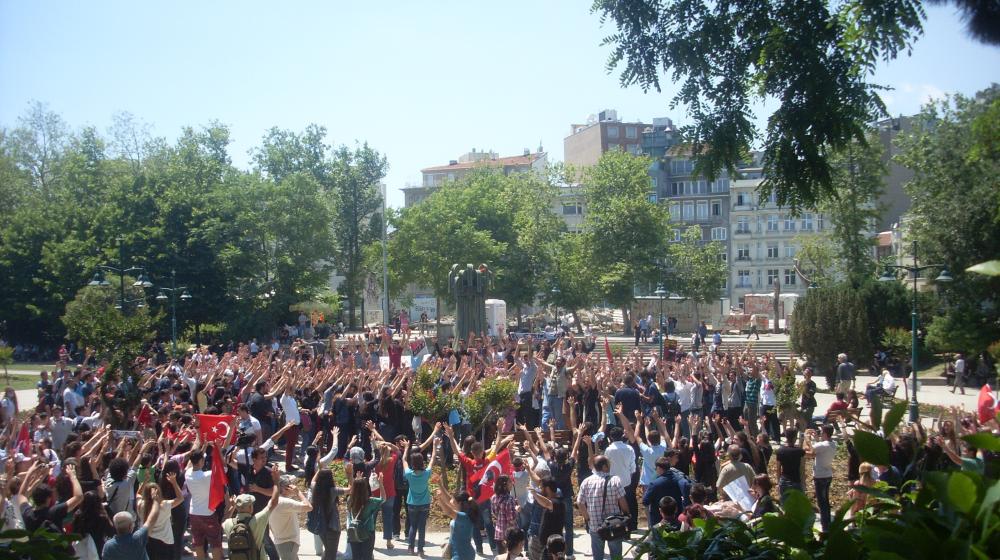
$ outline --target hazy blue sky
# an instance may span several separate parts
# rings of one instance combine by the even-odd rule
[[[152,125],[154,134],[173,139],[183,125],[200,125],[216,118],[232,127],[232,157],[239,166],[247,165],[247,152],[271,125],[299,130],[312,121],[326,126],[334,143],[368,142],[388,156],[390,205],[402,205],[401,186],[420,181],[420,168],[444,163],[473,148],[494,150],[510,156],[542,144],[554,162],[562,159],[562,141],[571,125],[604,108],[615,108],[623,119],[642,119],[666,115],[683,124],[686,116],[668,108],[670,93],[644,94],[638,88],[620,89],[616,75],[605,72],[606,50],[599,42],[611,29],[602,29],[587,0],[485,2],[453,1],[354,3],[334,2],[173,1],[169,2],[66,2],[0,0],[0,124],[12,127],[32,99],[43,101],[75,127],[93,125],[106,130],[115,111],[128,111]],[[922,101],[945,92],[972,93],[999,79],[1000,50],[969,41],[951,7],[929,8],[925,34],[911,56],[882,66],[875,79],[896,89],[885,96],[892,114],[917,112]]]

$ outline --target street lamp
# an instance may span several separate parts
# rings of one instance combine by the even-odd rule
[[[558,286],[554,286],[550,291],[553,301],[556,302],[556,315],[555,313],[556,320],[556,324],[557,330],[561,330],[561,326],[560,322],[559,311],[558,299],[561,293],[561,291]]]
[[[939,268],[942,270],[934,282],[951,283],[953,279],[945,266],[940,264],[918,265],[917,256],[917,242],[913,241],[912,250],[913,264],[909,266],[903,265],[886,265],[885,270],[879,280],[885,282],[898,280],[894,271],[901,270],[911,274],[913,278],[913,286],[911,316],[911,354],[912,388],[909,406],[909,422],[917,422],[919,418],[919,410],[917,398],[917,374],[918,370],[917,363],[918,341],[917,337],[918,323],[917,298],[917,280],[921,271],[932,268]]]
[[[188,291],[186,286],[176,286],[176,270],[171,270],[171,287],[162,287],[156,297],[157,300],[163,302],[170,300],[171,308],[172,346],[172,355],[176,358],[177,352],[176,343],[177,339],[176,308],[176,294],[180,292],[179,300],[186,301],[190,300],[192,297]]]
[[[668,294],[661,282],[653,293],[659,298],[659,327],[660,331],[659,335],[660,341],[659,355],[658,360],[662,360],[664,356],[664,344],[665,334],[663,309],[664,299]]]
[[[99,265],[99,269],[87,285],[104,287],[111,286],[105,277],[105,272],[119,275],[119,297],[115,308],[121,310],[123,314],[127,314],[131,304],[135,304],[136,309],[145,307],[144,298],[127,299],[125,291],[125,275],[136,271],[140,274],[131,286],[144,289],[154,287],[149,280],[143,267],[130,267],[126,268],[124,263],[125,259],[123,245],[124,237],[117,237],[118,251],[118,266]]]

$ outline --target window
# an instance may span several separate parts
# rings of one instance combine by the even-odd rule
[[[771,286],[777,281],[779,281],[779,269],[767,269],[767,286]]]
[[[736,233],[750,233],[749,222],[749,218],[746,216],[739,216],[737,219],[737,226]]]
[[[822,214],[818,214],[820,215],[817,215],[817,231],[822,231],[824,228],[824,219]]]
[[[749,244],[740,244],[737,249],[737,260],[742,261],[750,261],[750,248]]]
[[[796,223],[794,219],[791,215],[784,215],[784,231],[795,231],[796,227]]]
[[[631,139],[636,139],[637,137],[637,127],[632,126],[628,126],[627,128],[626,126],[626,138]]]
[[[679,183],[677,182],[671,182],[670,187],[670,195],[672,196],[676,196],[680,194],[681,194],[681,187]]]
[[[620,150],[620,145],[616,143],[610,143],[609,146],[609,151],[615,151]]]
[[[769,243],[767,246],[767,259],[774,259],[778,258],[779,254],[779,249],[777,243]]]
[[[685,202],[683,205],[682,220],[689,221],[694,219],[694,203],[690,202]]]
[[[691,195],[695,194],[694,189],[694,182],[692,181],[685,181],[683,182],[684,186],[684,194],[687,195]]]
[[[796,273],[794,269],[784,269],[784,285],[796,285]]]
[[[724,251],[719,253],[719,259],[723,262],[727,262],[728,260],[728,254]]]
[[[574,204],[563,204],[562,211],[563,215],[583,215],[583,206],[579,202]]]
[[[777,204],[777,195],[775,191],[772,191],[769,195],[768,202],[772,204]]]
[[[802,218],[802,222],[801,226],[803,231],[811,231],[813,228],[813,213],[804,213]]]
[[[708,201],[696,201],[696,219],[701,220],[707,220],[709,213]]]
[[[658,197],[656,193],[652,192],[647,195],[648,200],[655,205],[658,201]]]
[[[711,203],[711,213],[710,211],[711,216],[721,216],[721,211],[722,205],[721,201],[717,200],[713,200]]]
[[[793,244],[786,244],[784,248],[784,257],[790,259],[795,257],[797,251],[797,247]]]
[[[672,173],[678,175],[690,173],[693,169],[693,162],[689,160],[683,159],[676,160],[672,160],[671,165]]]
[[[651,186],[654,190],[657,188],[658,182],[656,177],[651,177]]]
[[[679,229],[673,229],[673,242],[677,242],[681,241],[681,230]]]
[[[641,150],[640,151],[640,146],[637,144],[627,144],[626,146],[628,152],[634,155],[639,155]]]
[[[737,270],[737,282],[736,287],[741,288],[751,288],[751,276],[749,270]]]
[[[767,215],[767,232],[774,232],[778,231],[778,215]]]
[[[727,236],[727,229],[724,227],[715,227],[711,229],[711,240],[726,240]]]
[[[607,130],[607,134],[608,138],[615,138],[615,139],[619,138],[620,132],[618,126],[609,126]]]
[[[711,182],[711,192],[716,193],[726,192],[728,189],[729,183],[728,179],[720,179]]]
[[[681,218],[681,206],[678,204],[671,204],[669,207],[670,217],[671,221],[679,221]]]
[[[737,197],[736,206],[747,206],[751,205],[751,197],[750,193],[744,192],[737,193]]]

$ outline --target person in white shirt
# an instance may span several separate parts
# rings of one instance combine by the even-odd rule
[[[638,500],[636,494],[636,486],[632,484],[633,475],[637,470],[635,450],[624,441],[624,431],[622,427],[616,426],[609,430],[609,437],[612,443],[606,449],[604,454],[610,462],[610,475],[619,479],[623,488],[625,488],[625,499],[628,505],[630,518],[629,526],[633,531],[637,527],[638,511]],[[620,419],[623,415],[620,404],[616,412]]]
[[[960,389],[962,395],[964,395],[966,362],[963,355],[960,353],[955,356],[954,368],[955,370],[954,384],[951,392],[954,393],[956,388]]]
[[[62,449],[69,435],[72,431],[74,426],[74,420],[68,418],[63,415],[63,408],[56,405],[51,408],[52,415],[49,420],[49,429],[51,434],[53,449]]]
[[[222,528],[217,517],[209,506],[209,500],[211,484],[211,471],[204,471],[205,461],[205,453],[200,450],[191,452],[187,469],[185,473],[185,485],[191,497],[189,513],[189,523],[193,546],[198,560],[203,560],[205,556],[205,544],[209,546],[213,560],[223,560],[222,537]]]
[[[820,511],[821,524],[823,531],[827,531],[831,521],[831,508],[829,496],[829,491],[833,476],[833,463],[836,453],[836,444],[833,440],[834,429],[832,425],[827,424],[821,427],[821,439],[814,444],[813,440],[816,434],[814,430],[807,430],[804,443],[804,449],[807,456],[811,456],[815,458],[813,474],[817,501]]]
[[[238,428],[241,432],[254,435],[254,446],[260,445],[262,434],[261,424],[259,420],[250,415],[249,408],[245,403],[241,403],[237,409],[239,419],[238,424]]]
[[[312,504],[295,484],[295,477],[291,475],[282,475],[278,484],[280,496],[277,504],[271,513],[268,523],[272,538],[278,553],[280,560],[297,560],[300,541],[299,514],[308,512],[312,510]]]
[[[294,426],[287,431],[285,442],[285,472],[291,472],[295,470],[293,463],[293,459],[301,425],[301,417],[298,405],[294,395],[294,390],[289,383],[285,388],[280,400],[280,404],[285,415],[286,423]]]
[[[68,417],[72,418],[76,418],[76,409],[85,404],[84,397],[75,391],[79,381],[72,377],[68,382],[66,387],[63,391],[63,407],[65,412]]]

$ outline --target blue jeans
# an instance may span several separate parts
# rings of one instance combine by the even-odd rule
[[[602,539],[595,533],[589,533],[591,541],[592,555],[593,560],[604,560],[605,548],[606,543],[612,559],[621,558],[622,554],[623,543],[621,540],[611,541],[606,541]]]
[[[408,540],[408,547],[413,549],[416,542],[416,549],[423,552],[425,539],[426,527],[430,509],[430,504],[427,505],[407,505],[407,517],[409,521]]]
[[[395,512],[394,508],[397,497],[386,497],[381,505],[381,509],[383,528],[383,536],[384,540],[389,541],[392,539],[393,531],[395,524]]]
[[[494,536],[494,526],[492,519],[489,501],[479,505],[480,524],[485,530],[487,534],[487,541],[491,549],[495,556],[497,548]],[[483,539],[482,532],[477,528],[473,528],[473,539],[477,551],[483,551]]]
[[[560,430],[565,429],[563,414],[563,398],[558,396],[546,396],[543,405],[543,411],[541,425],[542,429],[547,432],[549,428],[548,424],[550,420],[554,421],[556,425],[556,429]]]

